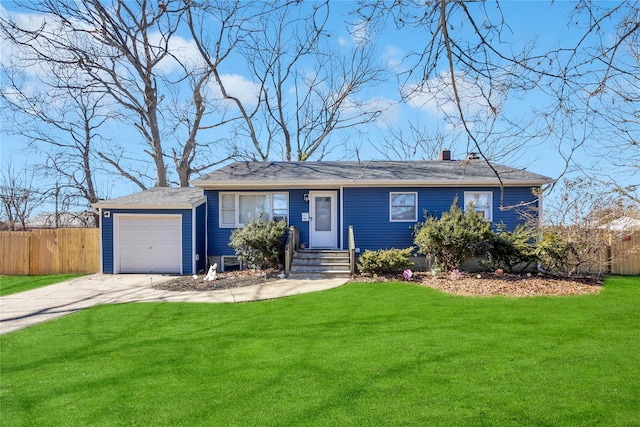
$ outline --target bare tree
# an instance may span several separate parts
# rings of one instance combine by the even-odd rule
[[[510,23],[499,2],[469,2],[458,0],[417,1],[362,0],[357,10],[357,16],[373,28],[394,26],[399,30],[407,29],[418,30],[426,37],[421,50],[408,53],[403,62],[405,67],[399,77],[406,102],[428,101],[436,105],[450,126],[459,128],[467,138],[467,150],[477,152],[489,165],[510,141],[531,152],[531,144],[547,140],[555,143],[557,154],[566,162],[565,172],[583,171],[590,175],[607,167],[605,161],[587,165],[576,163],[576,153],[590,153],[601,157],[605,152],[611,161],[608,165],[626,169],[626,174],[604,174],[616,190],[637,201],[638,180],[623,184],[630,177],[637,175],[638,154],[637,93],[639,71],[637,58],[639,10],[638,2],[598,3],[577,1],[567,20],[568,26],[579,35],[565,46],[539,46],[535,38],[528,35],[526,43],[516,37],[518,29]],[[532,108],[533,119],[524,119],[510,115],[505,106],[510,99],[521,99],[534,92],[546,96],[546,103]],[[553,14],[556,3],[537,3]],[[496,144],[496,131],[507,144]],[[617,22],[613,36],[609,22]]]
[[[98,153],[107,143],[101,133],[101,129],[106,122],[117,116],[104,101],[106,94],[92,92],[91,87],[82,87],[74,75],[64,75],[68,69],[54,66],[48,69],[59,77],[54,81],[42,81],[38,91],[29,91],[23,90],[24,85],[15,80],[19,70],[15,66],[10,73],[6,73],[6,84],[0,94],[5,122],[10,122],[14,125],[4,131],[25,138],[36,153],[42,153],[46,160],[40,167],[41,175],[56,184],[55,195],[59,197],[61,190],[70,203],[86,206],[96,202],[105,196],[99,189],[96,174],[102,167]]]
[[[151,180],[157,186],[168,186],[171,180],[166,163],[166,159],[174,159],[180,185],[187,185],[197,150],[196,135],[207,105],[202,95],[209,78],[209,72],[193,75],[198,71],[182,62],[172,47],[184,10],[183,2],[176,0],[161,2],[142,0],[131,1],[117,0],[106,1],[94,0],[70,1],[41,0],[20,6],[41,18],[40,24],[26,23],[10,15],[6,18],[0,18],[0,30],[5,39],[20,53],[20,60],[23,66],[52,66],[76,70],[78,87],[87,88],[121,113],[120,118],[126,118],[129,126],[122,124],[123,138],[112,142],[108,148],[97,151],[98,156],[113,169],[143,190]],[[165,114],[171,84],[193,82],[191,100],[196,106],[190,110],[192,116],[179,122],[169,122],[178,115]],[[176,133],[185,123],[189,123],[188,135],[183,141],[165,137]],[[140,159],[142,152],[151,158],[154,166],[149,170]],[[57,76],[53,74],[51,86],[59,85]],[[126,133],[131,130],[138,133],[138,138],[132,138]],[[139,152],[134,149],[136,145],[142,148]]]
[[[34,210],[38,208],[43,202],[43,194],[35,187],[36,176],[34,171],[26,169],[16,170],[11,161],[2,166],[0,174],[1,179],[0,188],[0,215],[6,219],[9,229],[13,231],[18,230],[26,230],[26,222]]]
[[[413,159],[422,160],[431,160],[438,159],[442,150],[448,148],[450,143],[445,135],[422,128],[418,128],[415,124],[409,123],[409,135],[401,129],[390,128],[388,133],[379,144],[374,145],[375,150],[385,158],[397,160]]]
[[[234,149],[240,156],[253,160],[267,160],[276,156],[287,161],[295,160],[303,161],[313,157],[321,160],[332,148],[329,136],[341,130],[355,127],[373,122],[389,104],[384,101],[367,97],[367,91],[373,88],[384,76],[383,66],[375,62],[371,46],[364,40],[357,40],[348,52],[342,53],[333,50],[327,40],[331,35],[326,28],[330,13],[329,2],[325,1],[309,6],[297,1],[276,3],[258,2],[248,6],[236,1],[225,8],[208,3],[191,7],[187,15],[192,34],[205,61],[210,67],[223,99],[232,104],[238,113],[238,124],[234,130],[236,145]],[[233,52],[247,64],[254,93],[248,100],[233,92],[220,70],[220,63]],[[203,31],[202,21],[213,15],[220,26],[213,38]]]

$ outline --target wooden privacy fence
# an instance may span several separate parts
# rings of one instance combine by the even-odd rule
[[[569,265],[577,265],[574,272],[584,273],[624,275],[640,275],[640,231],[633,232],[604,232],[600,244],[595,244],[590,249],[588,246],[586,252],[581,255],[582,262],[578,263],[578,258],[572,255],[569,256]]]
[[[63,229],[47,229],[19,232],[0,232],[0,274],[9,275],[30,275],[76,273],[97,273],[100,268],[99,228],[65,228]]]
[[[624,233],[621,235],[614,235],[611,239],[610,246],[611,274],[626,275],[640,275],[640,230],[632,233]]]

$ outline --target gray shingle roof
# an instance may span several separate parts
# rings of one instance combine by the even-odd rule
[[[317,162],[236,162],[192,181],[193,185],[204,188],[221,188],[239,186],[250,188],[263,188],[282,186],[295,187],[336,185],[355,186],[400,185],[436,185],[449,186],[472,185],[500,185],[495,173],[483,160],[463,160],[461,161],[392,161],[338,162],[329,161]],[[496,164],[491,164],[498,173],[504,185],[541,185],[551,182],[551,178],[523,170]]]
[[[198,188],[184,187],[173,188],[163,187],[157,187],[137,193],[95,203],[92,207],[99,208],[105,208],[128,207],[167,209],[172,208],[191,208],[197,206],[205,201],[203,190]]]

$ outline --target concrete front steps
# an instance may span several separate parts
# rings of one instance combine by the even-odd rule
[[[350,278],[349,254],[348,251],[340,250],[322,250],[300,249],[294,253],[288,279],[313,279],[336,278]]]

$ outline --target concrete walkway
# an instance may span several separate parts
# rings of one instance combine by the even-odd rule
[[[349,279],[313,280],[280,280],[258,285],[225,290],[207,291],[190,291],[184,292],[157,290],[152,288],[152,284],[168,281],[176,277],[156,275],[111,275],[95,274],[0,298],[0,335],[76,312],[80,310],[102,304],[142,302],[175,302],[228,303],[266,300],[331,289],[345,284]]]

